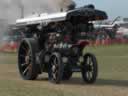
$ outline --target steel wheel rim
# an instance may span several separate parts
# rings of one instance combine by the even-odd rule
[[[26,77],[30,75],[31,75],[32,71],[32,54],[31,50],[28,45],[27,43],[23,43],[23,44],[20,49],[19,60],[20,58],[19,64],[20,68],[20,72],[22,76]]]

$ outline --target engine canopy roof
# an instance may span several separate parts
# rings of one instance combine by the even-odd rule
[[[34,16],[24,18],[20,19],[17,19],[16,22],[17,25],[29,25],[43,23],[49,24],[47,23],[53,22],[64,21],[69,20],[73,17],[79,18],[80,16],[84,17],[89,21],[104,20],[108,18],[107,14],[106,13],[106,12],[99,10],[98,10],[94,8],[84,7],[79,7],[81,8],[77,8],[73,10],[70,10],[66,12],[62,12],[47,14],[48,13],[38,14]]]

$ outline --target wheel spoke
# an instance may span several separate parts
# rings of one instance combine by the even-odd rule
[[[91,80],[92,76],[92,72],[89,72],[89,77]]]
[[[58,75],[58,71],[57,70],[53,73],[53,77],[55,81],[56,80]]]
[[[56,74],[53,74],[53,79],[56,80]]]
[[[54,64],[52,67],[52,71],[54,74],[56,70],[56,66]]]
[[[87,64],[90,65],[91,65],[92,61],[92,60],[89,56],[88,58],[87,62],[88,60]]]
[[[89,72],[86,73],[88,79],[89,81],[92,77],[92,74]]]
[[[57,58],[55,56],[54,63],[56,66],[57,64]]]
[[[30,58],[32,56],[31,51],[30,49],[27,53],[27,54]]]
[[[23,75],[27,75],[25,74],[29,71],[29,67],[28,67],[23,71]]]
[[[87,71],[86,74],[85,74],[88,79],[89,79],[89,73]]]
[[[91,60],[89,65],[92,66],[93,66],[93,62]]]
[[[28,65],[29,64],[24,63],[20,65],[23,67],[24,67]]]

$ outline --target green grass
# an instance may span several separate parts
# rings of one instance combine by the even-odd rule
[[[17,64],[17,53],[0,53],[0,64]]]
[[[96,83],[90,86],[83,83],[80,77],[81,76],[78,72],[78,74],[74,74],[73,79],[70,79],[72,80],[62,82],[62,84],[58,85],[52,84],[48,82],[48,81],[44,79],[33,81],[28,81],[22,80],[20,76],[19,75],[18,70],[16,65],[17,63],[17,55],[14,53],[0,53],[0,96],[109,96],[124,96],[123,91],[124,93],[126,89],[126,91],[125,95],[128,94],[127,92],[128,82],[128,75],[127,77],[128,71],[128,45],[114,45],[112,46],[107,46],[93,47],[89,47],[85,48],[85,52],[90,52],[96,55],[98,61],[99,71],[98,69],[99,73],[98,79]],[[116,90],[117,95],[114,95],[114,94]]]

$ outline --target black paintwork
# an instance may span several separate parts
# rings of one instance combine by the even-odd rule
[[[73,17],[84,17],[90,21],[99,20],[104,20],[108,18],[107,14],[106,13],[106,12],[99,10],[98,10],[93,7],[85,6],[83,7],[77,8],[73,10],[68,11],[67,19],[69,20],[70,19]]]

